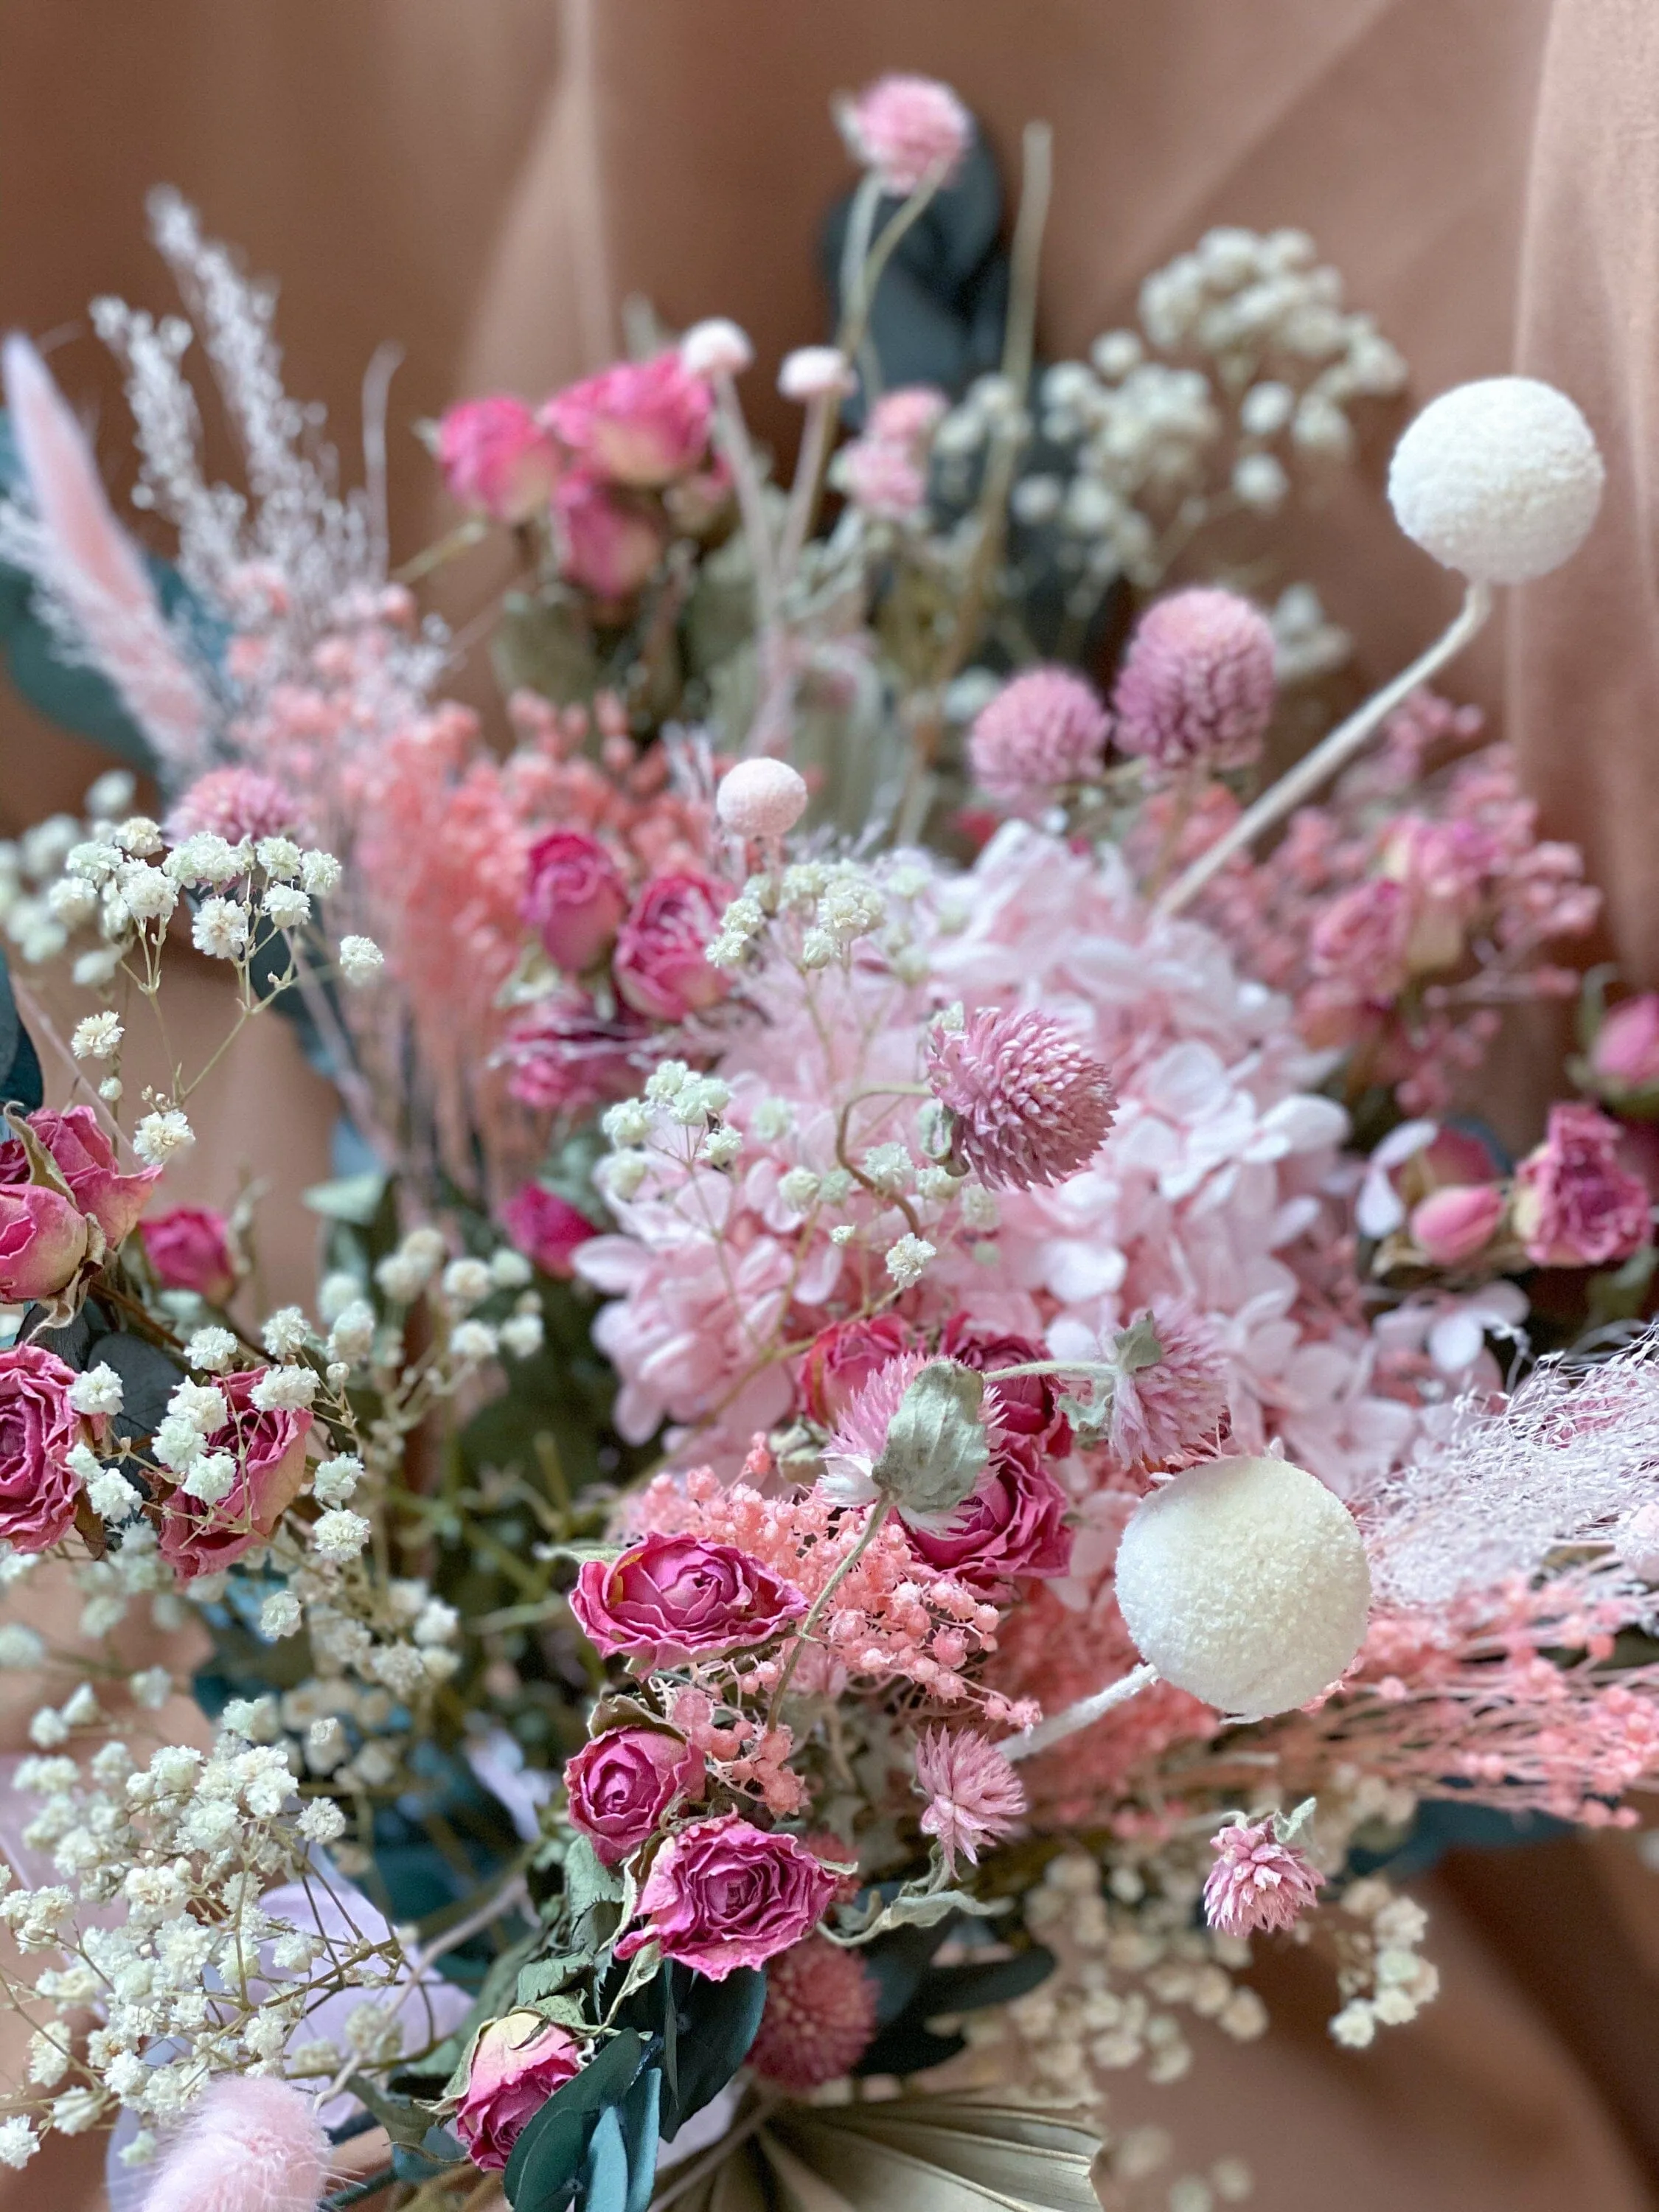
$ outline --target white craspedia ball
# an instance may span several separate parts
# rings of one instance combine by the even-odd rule
[[[744,837],[781,836],[796,824],[808,804],[808,787],[799,773],[784,761],[770,758],[757,758],[739,763],[728,771],[718,787],[717,812],[725,827]]]
[[[1605,471],[1592,430],[1574,402],[1553,386],[1528,377],[1504,376],[1460,385],[1433,400],[1407,428],[1394,453],[1389,477],[1389,496],[1401,530],[1439,562],[1478,583],[1516,583],[1544,574],[1566,561],[1583,542],[1600,506]]]
[[[1231,1716],[1258,1718],[1300,1707],[1337,1679],[1352,1661],[1365,1635],[1371,1588],[1364,1547],[1353,1518],[1331,1491],[1308,1472],[1278,1458],[1245,1456],[1193,1467],[1145,1497],[1127,1524],[1115,1563],[1116,1598],[1135,1645],[1164,1680]]]

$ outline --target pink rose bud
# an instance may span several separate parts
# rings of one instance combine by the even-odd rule
[[[717,1982],[740,1967],[754,1967],[800,1942],[812,1930],[836,1893],[836,1879],[802,1841],[789,1834],[758,1830],[734,1813],[695,1824],[672,1835],[657,1855],[639,1902],[647,1923],[618,1942],[616,1955],[624,1958],[655,1938],[665,1955]]]
[[[565,1200],[535,1182],[524,1184],[502,1210],[501,1221],[516,1249],[548,1275],[562,1279],[570,1279],[574,1270],[574,1255],[578,1248],[598,1233],[593,1224]]]
[[[560,573],[567,580],[599,599],[612,603],[632,598],[654,572],[665,549],[666,532],[660,513],[624,494],[617,494],[594,477],[578,470],[564,479],[556,491],[553,510],[560,546]]]
[[[533,842],[527,854],[527,882],[520,908],[521,918],[538,933],[550,957],[568,974],[578,975],[589,969],[608,951],[629,906],[628,889],[613,855],[598,839],[580,830],[553,830]]]
[[[514,2142],[526,2123],[559,2087],[574,2077],[583,2065],[580,2046],[562,2027],[544,2022],[535,2011],[515,2010],[492,2022],[480,2035],[473,2051],[466,2088],[453,2118],[453,2129],[476,2166],[488,2172],[506,2167]]]
[[[235,1288],[235,1271],[228,1248],[226,1216],[210,1209],[181,1206],[143,1222],[141,1231],[143,1246],[155,1275],[163,1287],[196,1292],[212,1304],[222,1304]]]
[[[237,1468],[230,1491],[210,1504],[177,1488],[166,1499],[159,1548],[183,1582],[221,1570],[270,1539],[281,1516],[298,1493],[304,1477],[307,1437],[313,1418],[306,1409],[260,1410],[252,1403],[252,1393],[269,1370],[252,1370],[232,1374],[217,1382],[229,1406],[227,1421],[205,1439],[209,1452],[233,1454]]]
[[[608,1865],[617,1864],[651,1837],[676,1799],[694,1790],[702,1776],[702,1755],[679,1738],[648,1727],[629,1727],[610,1731],[588,1742],[568,1761],[563,1772],[570,1820],[592,1841],[599,1857]]]
[[[1589,1103],[1573,1103],[1555,1105],[1549,1113],[1547,1139],[1522,1162],[1516,1172],[1511,1203],[1512,1224],[1534,1264],[1553,1267],[1601,1267],[1628,1258],[1649,1242],[1651,1231],[1651,1206],[1645,1184],[1625,1168],[1619,1157],[1620,1126]]]
[[[542,410],[541,419],[547,428],[589,471],[614,484],[658,489],[688,473],[702,461],[708,448],[713,404],[707,384],[687,367],[679,352],[669,349],[644,362],[621,362],[556,394]]]
[[[659,875],[647,884],[619,933],[612,969],[622,998],[638,1012],[662,1021],[678,1021],[714,1004],[726,992],[726,979],[704,958],[705,949],[715,934],[731,894],[723,887],[694,873]]]
[[[835,1428],[871,1377],[909,1348],[909,1332],[896,1315],[887,1313],[835,1322],[819,1333],[804,1355],[799,1376],[800,1394],[811,1417],[825,1428]]]
[[[70,1200],[46,1186],[26,1183],[0,1187],[0,1300],[19,1304],[48,1300],[73,1279],[86,1256],[88,1243],[88,1222]]]
[[[161,1170],[151,1167],[126,1176],[118,1171],[110,1141],[93,1109],[78,1105],[61,1113],[42,1109],[27,1116],[30,1128],[50,1154],[79,1209],[96,1220],[111,1248],[118,1246],[134,1228]],[[21,1142],[15,1139],[0,1146],[0,1184],[15,1186],[29,1182],[28,1161]]]
[[[508,395],[495,395],[461,403],[446,411],[438,429],[437,458],[449,492],[458,502],[507,526],[526,522],[548,505],[558,472],[558,453],[525,402]]]
[[[1472,1257],[1487,1246],[1503,1220],[1505,1204],[1503,1192],[1494,1185],[1451,1185],[1437,1191],[1419,1203],[1409,1215],[1408,1228],[1413,1243],[1427,1259],[1437,1266],[1452,1267]]]
[[[27,1343],[0,1352],[0,1539],[23,1555],[41,1553],[68,1533],[74,1521],[79,1485],[67,1462],[75,1445],[88,1441],[87,1425],[70,1407],[67,1394],[76,1379],[76,1372],[53,1353]]]
[[[1593,1071],[1610,1089],[1619,1092],[1636,1092],[1659,1087],[1659,994],[1647,994],[1616,1006],[1607,1013],[1589,1056]]]
[[[592,1559],[583,1563],[569,1601],[579,1623],[599,1652],[641,1657],[652,1666],[679,1662],[689,1656],[724,1653],[766,1643],[807,1611],[807,1601],[797,1588],[774,1577],[761,1563],[734,1547],[684,1535],[651,1534],[610,1562]]]

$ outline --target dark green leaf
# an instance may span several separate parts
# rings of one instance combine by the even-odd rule
[[[578,1952],[537,1960],[524,1966],[517,1978],[515,2002],[520,2006],[531,2006],[566,1989],[592,1961],[588,1954]]]
[[[395,2145],[413,2149],[421,2145],[432,2130],[431,2114],[409,2099],[387,2094],[360,2075],[352,2075],[346,2085],[386,2130]]]
[[[515,2212],[559,2212],[580,2168],[599,2115],[622,2100],[637,2076],[646,2048],[644,2039],[633,2029],[623,2029],[599,2051],[580,2073],[555,2093],[524,2128],[514,2144],[504,2176],[505,2192]]]
[[[666,2083],[660,2113],[664,2139],[672,2140],[686,2121],[712,2100],[734,2075],[757,2034],[766,1993],[765,1974],[761,1969],[740,1968],[717,1983],[682,1965],[668,1965],[648,1995],[665,2016],[663,2030]],[[671,2070],[666,2063],[670,2051],[674,2062]]]
[[[623,2212],[646,2212],[654,2180],[659,2136],[659,2122],[663,2075],[657,2066],[647,2067],[637,2079],[620,2110],[621,2131],[627,2156],[629,2179]]]
[[[0,951],[0,1104],[13,1103],[27,1112],[33,1112],[42,1104],[44,1093],[40,1066],[35,1048],[18,1012],[6,957]]]
[[[1038,1987],[1054,1969],[1054,1955],[1042,1946],[1034,1945],[1007,1958],[981,1963],[968,1961],[951,1966],[934,1967],[924,1977],[916,2002],[926,2008],[927,2016],[952,2015],[1012,2002]]]
[[[447,2129],[433,2124],[417,2146],[398,2144],[392,2154],[392,2168],[398,2180],[418,2184],[438,2172],[465,2161],[466,2154],[458,2139]]]
[[[611,2106],[602,2114],[592,2134],[583,2168],[581,2193],[582,2212],[624,2212],[629,2200],[629,2165],[617,2106]]]
[[[163,1419],[168,1398],[185,1374],[182,1364],[164,1349],[146,1338],[125,1332],[111,1334],[97,1340],[94,1352],[94,1362],[106,1363],[120,1376],[123,1386],[123,1409],[112,1423],[116,1435],[125,1440],[154,1432]]]

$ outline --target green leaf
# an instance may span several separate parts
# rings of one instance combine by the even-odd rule
[[[1588,1322],[1592,1328],[1637,1317],[1643,1313],[1659,1257],[1659,1249],[1650,1243],[1640,1249],[1619,1267],[1599,1272],[1590,1276],[1588,1284]]]
[[[653,2188],[659,2138],[659,2118],[663,2077],[661,2069],[653,2065],[642,2070],[619,2111],[620,2128],[628,2162],[629,2178],[623,2212],[645,2212]]]
[[[582,2212],[624,2212],[629,2200],[629,2165],[617,2106],[611,2106],[603,2112],[591,2136],[582,2172]]]
[[[639,2071],[647,2045],[635,2030],[623,2029],[593,2057],[581,2071],[554,2094],[522,2130],[514,2144],[504,2176],[505,2192],[515,2212],[559,2212],[581,2166],[599,2116],[623,2100]]]
[[[710,2102],[736,2074],[758,2033],[766,1993],[766,1977],[760,1968],[739,1968],[718,1983],[679,1964],[666,1965],[657,1985],[663,2021],[665,2090],[660,2115],[664,2139],[672,2140],[688,2119]]]
[[[406,2098],[388,2094],[358,2074],[349,2078],[344,2087],[362,2103],[386,2130],[394,2145],[413,2148],[422,2144],[433,2127],[431,2113]]]
[[[42,1073],[36,1049],[19,1015],[5,954],[0,951],[0,1104],[15,1103],[26,1113],[35,1111],[43,1103],[44,1090]]]
[[[535,1960],[522,1968],[516,1981],[515,2001],[519,2005],[532,2006],[562,1991],[592,1963],[590,1954],[577,1952]]]
[[[933,1517],[951,1513],[972,1493],[989,1460],[988,1439],[981,1413],[985,1382],[979,1371],[942,1358],[927,1363],[910,1382],[890,1422],[884,1448],[872,1471],[875,1487],[908,1515]]]
[[[1006,1958],[979,1963],[969,1960],[955,1966],[932,1968],[922,1978],[915,2002],[918,2007],[925,2007],[927,2017],[951,2016],[1011,2002],[1037,1988],[1054,1969],[1054,1954],[1041,1945],[1033,1945]]]
[[[302,1194],[302,1203],[311,1211],[325,1218],[365,1228],[374,1224],[386,1194],[386,1177],[377,1170],[368,1170],[313,1186]]]
[[[912,1890],[902,1889],[884,1905],[876,1899],[864,1918],[843,1917],[842,1934],[865,1941],[908,1925],[931,1927],[959,1912],[979,1917],[996,1917],[1012,1908],[1012,1899],[980,1900],[969,1893],[957,1889],[923,1887]]]
[[[445,2169],[465,2162],[467,2155],[460,2142],[447,2129],[433,2124],[417,2145],[398,2144],[394,2148],[392,2165],[398,2179],[416,2185]]]

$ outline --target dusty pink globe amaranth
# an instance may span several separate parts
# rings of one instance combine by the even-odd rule
[[[757,2075],[799,2094],[846,2075],[871,2043],[877,2024],[878,1984],[856,1954],[815,1934],[772,1960],[768,1967],[765,2007],[748,2063]]]
[[[1114,698],[1120,750],[1145,758],[1167,775],[1194,769],[1232,769],[1248,765],[1258,757],[1274,705],[1274,642],[1271,625],[1259,610],[1236,592],[1199,587],[1176,593],[1150,606],[1136,629],[1117,680]]]
[[[957,1161],[990,1187],[1029,1188],[1059,1183],[1086,1165],[1102,1144],[1114,1120],[1115,1094],[1109,1072],[1051,1017],[1038,1011],[981,1009],[957,1030],[936,1026],[930,1037],[927,1075],[931,1090],[951,1115],[951,1148]]]
[[[973,140],[973,118],[955,92],[941,82],[914,74],[890,73],[873,82],[841,109],[840,119],[843,133],[854,156],[877,173],[885,191],[896,196],[908,196],[935,172],[948,184],[959,167]]]
[[[1032,669],[1012,679],[981,710],[969,737],[969,757],[975,780],[988,794],[1009,803],[1023,804],[1049,796],[1062,787],[1095,780],[1102,769],[1109,726],[1108,714],[1091,686],[1068,669],[1045,666]]]
[[[303,830],[302,810],[297,799],[280,782],[256,769],[229,766],[208,771],[190,786],[174,804],[165,825],[168,842],[176,845],[192,834],[216,834],[234,846],[245,839],[299,836]]]

